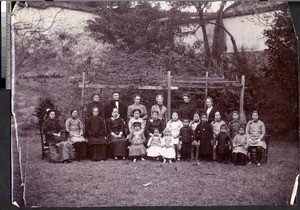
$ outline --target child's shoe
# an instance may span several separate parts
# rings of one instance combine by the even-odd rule
[[[170,158],[169,163],[173,163],[171,159]]]
[[[166,159],[165,160],[164,158],[163,163],[166,163]]]
[[[145,159],[143,158],[141,158],[141,161],[145,161]]]
[[[134,157],[133,162],[136,162],[138,160],[135,158]]]

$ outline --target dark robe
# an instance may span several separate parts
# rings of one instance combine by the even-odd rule
[[[221,110],[217,110],[214,106],[207,117],[208,117],[208,121],[210,124],[213,120],[214,121],[215,116],[215,112],[219,111]],[[204,111],[205,115],[207,112],[207,106]]]
[[[213,139],[213,131],[211,126],[210,123],[206,122],[200,122],[197,126],[195,130],[196,140],[200,141],[199,155],[211,155],[212,153],[212,146],[211,142]]]
[[[230,142],[230,138],[228,134],[226,133],[221,132],[216,136],[215,140],[216,138],[217,144],[217,153],[220,154],[227,154],[229,151]]]
[[[111,117],[113,109],[116,108],[117,108],[114,100],[110,101],[105,107],[104,112],[104,118],[107,119]],[[120,117],[124,120],[128,119],[127,118],[127,106],[121,102],[119,100],[119,111]]]
[[[102,104],[99,102],[94,102],[94,101],[86,105],[85,109],[84,110],[84,116],[86,119],[92,117],[93,115],[93,108],[97,107],[99,111],[99,116],[103,117],[101,116],[103,116],[103,112],[104,112]]]
[[[155,128],[159,129],[159,132],[161,135],[165,127],[165,124],[163,120],[159,119],[153,120],[154,119],[149,119],[146,124],[145,133],[146,137],[148,138],[150,133],[154,134],[153,133]]]
[[[106,149],[105,129],[105,123],[103,119],[101,117],[97,116],[93,116],[86,120],[86,132],[88,141],[90,156],[91,159],[95,161],[99,160],[103,160],[106,159],[107,152]]]
[[[117,118],[111,118],[107,119],[107,123],[108,139],[108,143],[110,156],[116,157],[121,156],[123,157],[127,156],[127,150],[128,142],[125,137],[124,134],[124,130],[125,122],[119,117]],[[121,133],[119,132],[123,132],[123,135],[119,138],[112,135],[111,133],[118,135]]]
[[[192,120],[194,114],[197,110],[196,104],[192,102],[188,102],[190,103],[182,103],[179,107],[179,119],[187,119]]]

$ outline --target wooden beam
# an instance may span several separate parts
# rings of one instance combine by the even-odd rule
[[[182,80],[174,79],[173,82],[175,84],[187,83],[191,84],[195,83],[194,84],[200,83],[198,84],[207,84],[211,83],[220,84],[224,84],[231,83],[240,84],[240,82],[236,81],[222,80],[224,81],[218,80],[214,80],[216,81],[211,80],[203,81],[191,79]]]
[[[168,122],[171,118],[171,71],[168,71],[167,75],[168,79],[167,80],[168,84],[167,95],[167,114],[166,119],[167,117],[166,121]]]
[[[244,99],[245,83],[245,77],[246,76],[242,75],[241,80],[241,86],[242,86],[240,94],[240,105],[239,109],[240,109],[239,111],[241,116],[242,117],[240,118],[245,117],[244,108]]]
[[[222,86],[212,85],[204,86],[206,85],[191,85],[185,84],[187,85],[181,84],[179,88],[187,88],[202,89],[241,89],[242,86],[240,84],[238,85],[233,85],[235,86],[231,85],[225,86],[223,84]]]
[[[85,85],[82,85],[81,98],[81,103],[82,117],[84,116],[84,95]],[[86,75],[85,72],[82,72],[82,84],[85,84],[86,79]]]
[[[91,84],[87,84],[86,83],[85,88],[106,89],[104,88],[109,89],[121,88],[119,89],[126,88],[134,88],[148,90],[162,90],[167,89],[167,87],[161,86],[150,86],[132,85],[107,85]],[[174,86],[170,86],[171,90],[178,90],[178,87]],[[79,83],[79,88],[83,88],[83,83]]]

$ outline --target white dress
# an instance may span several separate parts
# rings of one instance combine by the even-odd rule
[[[164,136],[162,139],[162,146],[160,151],[160,155],[164,157],[164,158],[173,159],[175,158],[175,151],[174,147],[173,138],[170,136]]]
[[[153,136],[151,137],[150,137],[149,141],[150,143],[151,141],[150,146],[147,150],[147,156],[152,157],[156,157],[160,156],[161,148],[161,143],[162,139],[161,136]]]
[[[171,119],[167,124],[167,126],[166,127],[170,129],[172,137],[172,140],[173,144],[178,144],[179,142],[179,134],[180,130],[183,126],[183,124],[180,120],[174,121]]]

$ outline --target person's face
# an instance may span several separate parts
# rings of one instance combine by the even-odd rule
[[[115,100],[119,100],[119,93],[113,93],[113,99]]]
[[[184,96],[183,99],[185,103],[189,103],[190,101],[189,97],[188,96]]]
[[[77,110],[74,110],[72,113],[72,117],[75,118],[79,115],[78,114]]]
[[[152,113],[152,118],[154,119],[158,119],[158,114],[155,112]]]
[[[233,113],[232,117],[233,119],[234,120],[238,120],[239,117],[237,113]]]
[[[118,109],[113,109],[112,115],[115,117],[118,116],[119,112]]]
[[[93,98],[94,103],[95,102],[99,102],[100,98],[99,95],[95,95]]]
[[[220,130],[222,133],[226,133],[227,132],[226,128],[222,127]]]
[[[196,121],[199,121],[200,117],[198,114],[194,114],[193,118],[195,122]]]
[[[244,129],[242,128],[239,129],[239,134],[242,134],[240,135],[244,134]]]
[[[54,119],[55,117],[55,112],[51,111],[53,112],[50,112],[49,117],[50,119]]]
[[[189,121],[188,120],[184,120],[183,123],[184,126],[188,126],[189,125]]]
[[[215,120],[221,120],[221,117],[220,112],[216,112],[215,115]]]
[[[136,119],[140,118],[140,112],[139,111],[135,111],[133,114],[134,118],[136,118]]]
[[[155,129],[153,134],[157,136],[158,134],[159,136],[159,130]]]
[[[179,119],[178,118],[178,114],[177,113],[173,113],[172,115],[172,119],[175,120]]]
[[[253,113],[252,115],[252,119],[255,121],[258,120],[258,114],[257,113]]]
[[[134,130],[139,131],[141,127],[139,125],[135,125],[137,126],[134,126]]]
[[[93,116],[98,116],[99,112],[98,108],[94,108],[93,111]]]
[[[160,96],[156,98],[157,103],[158,105],[162,105],[163,103],[163,98]]]
[[[212,106],[212,103],[210,99],[207,99],[206,101],[206,105],[208,108]]]
[[[141,99],[140,96],[136,96],[134,100],[135,103],[138,104],[139,104]]]
[[[201,117],[201,121],[204,122],[208,121],[207,120],[207,116],[206,115],[202,115]]]

